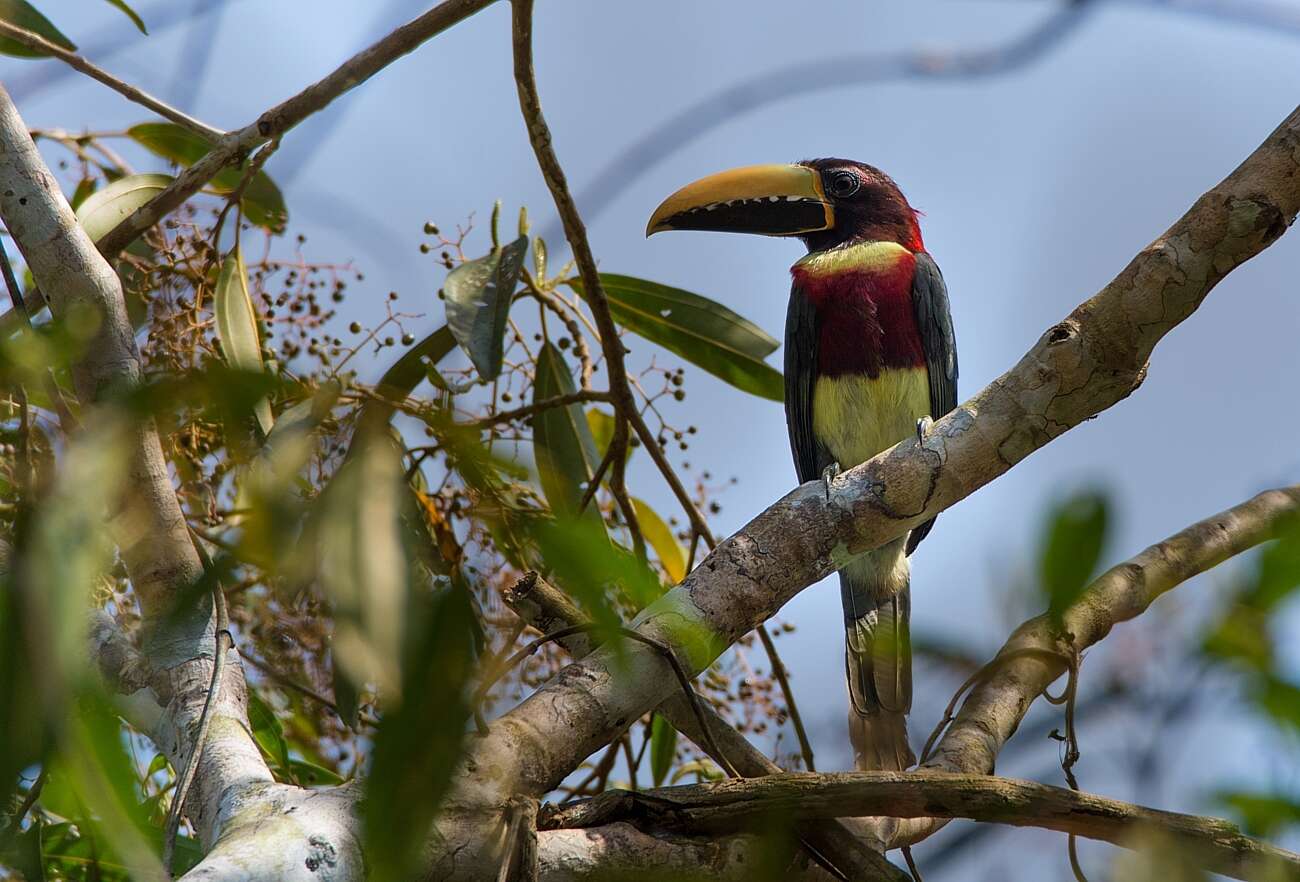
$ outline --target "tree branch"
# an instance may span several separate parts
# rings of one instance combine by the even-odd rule
[[[936,424],[923,440],[907,440],[838,478],[828,494],[815,482],[793,491],[724,542],[678,586],[642,612],[632,626],[680,652],[690,670],[701,671],[735,640],[767,618],[802,589],[828,575],[853,556],[883,544],[969,495],[1072,427],[1130,395],[1145,375],[1147,359],[1158,341],[1194,311],[1220,279],[1281,236],[1300,210],[1300,113],[1298,109],[1227,179],[1203,196],[1173,227],[1139,254],[1113,282],[1046,333],[1016,366]],[[631,720],[663,701],[673,688],[664,662],[638,647],[626,646],[617,662],[610,648],[598,650],[493,723],[491,734],[474,745],[479,767],[495,767],[493,782],[537,795],[546,792]]]
[[[78,224],[55,179],[40,156],[7,92],[0,86],[0,214],[40,288],[44,291],[57,315],[88,313],[96,319],[97,330],[85,343],[85,355],[72,368],[78,394],[87,406],[110,389],[134,386],[141,380],[140,356],[126,312],[120,280]],[[149,421],[138,426],[129,461],[128,495],[113,522],[116,538],[146,619],[163,613],[175,589],[196,582],[203,572],[187,531],[154,425]]]
[[[849,878],[908,879],[906,875],[882,856],[883,844],[875,830],[853,819],[800,827],[800,836]],[[585,623],[589,620],[566,594],[548,583],[535,573],[529,573],[504,594],[504,602],[525,621],[545,634]],[[753,777],[780,774],[784,771],[729,724],[709,704],[700,702],[716,746],[725,754],[725,760],[744,776]],[[691,705],[680,692],[675,692],[656,709],[679,731],[709,755],[713,753],[697,722]],[[582,659],[594,649],[590,633],[575,633],[558,641],[576,661]],[[725,766],[724,757],[712,756]]]
[[[1019,625],[989,666],[990,674],[977,680],[952,724],[922,768],[959,773],[991,773],[1003,745],[1013,735],[1035,699],[1066,671],[1061,650],[1079,653],[1103,639],[1115,625],[1141,614],[1164,592],[1273,537],[1280,522],[1300,512],[1300,485],[1266,491],[1243,503],[1190,526],[1102,574],[1063,613],[1058,627],[1044,614]],[[913,843],[935,832],[943,823],[922,824],[901,827],[890,847]],[[1068,643],[1062,647],[1062,634],[1069,635]]]
[[[38,34],[0,19],[0,35],[7,37],[33,50],[41,52],[58,59],[70,66],[114,90],[129,100],[142,106],[210,141],[218,141],[225,133],[171,106],[136,87],[123,81],[79,55],[47,40]]]
[[[137,237],[196,193],[224,167],[264,143],[280,136],[398,59],[413,51],[430,38],[491,4],[494,0],[446,0],[440,4],[392,32],[374,44],[358,53],[325,77],[278,105],[266,111],[254,122],[221,138],[214,149],[184,171],[163,191],[124,220],[99,242],[103,254],[114,256]]]
[[[1210,870],[1239,879],[1280,878],[1300,872],[1300,856],[1241,834],[1234,824],[1218,819],[1161,811],[1090,794],[1027,781],[983,775],[961,775],[930,771],[821,774],[799,773],[657,789],[643,792],[609,791],[572,807],[545,813],[541,822],[543,829],[599,826],[622,820],[635,820],[639,825],[700,833],[751,829],[764,818],[809,821],[857,815],[889,815],[906,818],[939,816],[1049,829],[1132,848],[1143,848],[1142,833],[1159,833],[1159,840]]]

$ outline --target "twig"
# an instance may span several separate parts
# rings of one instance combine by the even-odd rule
[[[693,533],[691,551],[693,564],[694,546],[694,537],[702,538],[711,552],[716,546],[716,540],[703,514],[696,505],[668,460],[662,448],[639,412],[634,411],[629,416],[630,423],[686,514]],[[760,623],[756,629],[783,694],[805,763],[810,771],[815,771],[814,755],[784,665],[764,624]]]
[[[618,627],[613,630],[625,638],[641,643],[654,649],[661,654],[670,665],[677,680],[689,702],[698,724],[711,752],[730,776],[739,777],[738,773],[716,743],[701,706],[701,700],[690,684],[690,680],[680,662],[670,648],[661,642],[628,628]],[[480,683],[472,703],[476,707],[480,705],[486,695],[505,672],[513,668],[544,645],[576,634],[597,632],[603,629],[602,625],[595,623],[581,623],[559,629],[531,641],[508,658],[499,669]]]
[[[597,390],[581,390],[573,393],[552,397],[510,410],[497,412],[464,424],[473,427],[487,427],[511,421],[526,419],[544,411],[576,404],[595,402],[607,402],[611,399],[608,393]]]
[[[233,637],[229,629],[228,613],[220,579],[199,536],[191,529],[191,537],[203,566],[203,572],[212,577],[212,598],[215,610],[214,658],[212,674],[190,753],[179,777],[165,824],[162,862],[165,872],[170,876],[176,838],[185,801],[195,777],[220,689],[224,672],[226,655],[234,647]]]
[[[266,111],[254,122],[221,138],[210,152],[179,175],[169,186],[110,231],[97,245],[104,255],[114,256],[138,236],[186,201],[228,164],[264,143],[283,134],[432,37],[491,4],[494,0],[447,0],[390,33],[377,42],[353,56],[328,75],[280,104]]]
[[[107,86],[133,102],[139,104],[211,142],[216,142],[226,134],[171,106],[111,74],[79,55],[51,42],[38,34],[0,19],[0,34],[31,49],[59,59],[68,65]]]
[[[609,487],[627,524],[635,553],[644,560],[646,556],[645,543],[634,508],[626,489],[624,477],[629,435],[628,418],[635,408],[623,358],[623,348],[587,237],[585,227],[568,187],[566,177],[553,148],[551,135],[542,113],[534,72],[532,38],[533,0],[512,0],[512,17],[514,70],[521,111],[538,164],[550,191],[576,262],[586,298],[598,330],[609,376],[609,391],[615,411],[614,431],[610,443],[612,465]]]
[[[39,798],[47,779],[48,768],[43,765],[41,771],[18,807],[1,832],[9,832],[16,833],[20,828],[27,814]]]
[[[247,653],[241,653],[241,660],[248,664],[280,685],[297,692],[329,709],[339,715],[337,704],[325,696],[272,667],[270,664]],[[377,727],[379,721],[369,714],[363,713],[358,715],[360,721],[372,727]]]

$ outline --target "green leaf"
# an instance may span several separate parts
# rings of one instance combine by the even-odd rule
[[[69,200],[70,205],[75,212],[84,202],[91,195],[97,190],[99,182],[97,178],[91,177],[81,178]]]
[[[165,755],[161,753],[156,753],[146,771],[146,777],[152,777],[153,775],[166,769],[168,765],[168,761]]]
[[[133,23],[142,34],[149,35],[143,19],[123,0],[106,0],[112,5],[124,13]]]
[[[1265,612],[1272,611],[1300,587],[1300,520],[1292,518],[1279,529],[1277,540],[1267,545],[1259,555],[1255,579],[1248,587],[1241,600],[1253,608]]]
[[[650,761],[654,787],[660,787],[667,777],[675,760],[675,754],[678,732],[660,713],[654,713],[651,726]]]
[[[151,152],[174,163],[187,167],[198,161],[216,146],[211,141],[174,123],[160,122],[138,124],[126,130],[129,136]],[[257,171],[244,191],[240,201],[245,218],[254,224],[274,232],[283,232],[289,214],[280,190],[264,171]],[[234,192],[243,180],[245,170],[235,167],[227,167],[220,172],[208,183],[211,188],[222,195]]]
[[[560,515],[572,517],[578,514],[585,488],[591,481],[601,460],[586,417],[580,405],[575,403],[560,407],[548,408],[537,413],[532,420],[534,453],[543,492],[553,511]],[[548,341],[543,346],[538,356],[534,388],[534,402],[575,393],[577,389],[568,366],[558,348]],[[594,504],[589,504],[586,510],[598,516]]]
[[[37,819],[30,824],[28,829],[14,835],[7,841],[5,836],[0,836],[0,866],[16,871],[27,882],[45,882],[46,877],[43,856],[43,835],[44,823]]]
[[[120,178],[87,197],[76,211],[76,217],[92,241],[99,241],[121,222],[153,198],[175,180],[171,176],[162,174],[140,174]]]
[[[664,521],[649,505],[639,498],[633,497],[631,501],[644,537],[654,550],[671,582],[675,584],[683,580],[686,575],[686,555],[671,529]]]
[[[447,326],[443,326],[407,350],[382,376],[376,385],[376,392],[385,399],[399,402],[407,398],[427,375],[428,366],[438,364],[456,345],[455,337]],[[389,404],[368,399],[363,406],[363,415],[358,419],[359,424],[373,427],[380,424],[388,424],[395,409]]]
[[[444,288],[448,326],[482,378],[490,381],[499,375],[502,367],[507,319],[528,245],[527,237],[521,237],[484,257],[465,262],[451,271],[446,278]]]
[[[363,803],[366,849],[370,878],[381,880],[412,878],[432,820],[460,760],[465,724],[470,714],[466,694],[473,667],[475,620],[466,591],[444,591],[429,601],[414,603],[403,668],[403,696],[400,705],[387,711],[375,739],[372,768],[366,782],[367,797]]]
[[[356,685],[347,675],[343,667],[337,664],[332,664],[332,685],[335,704],[339,717],[348,728],[354,731],[358,730],[359,716],[360,693]]]
[[[1055,620],[1077,599],[1096,571],[1105,544],[1108,522],[1108,504],[1104,495],[1096,491],[1083,491],[1057,504],[1049,513],[1041,544],[1040,565],[1041,587],[1049,603],[1049,611]]]
[[[75,51],[77,47],[34,7],[25,0],[0,0],[0,19],[13,25],[35,33],[49,41],[69,51]],[[0,37],[0,53],[20,57],[33,58],[46,57],[47,53],[29,48],[9,38]]]
[[[333,640],[333,659],[354,683],[375,683],[385,698],[396,699],[401,690],[400,667],[403,626],[407,615],[409,567],[403,544],[403,505],[406,500],[405,481],[398,454],[387,434],[374,433],[354,443],[351,454],[321,498],[317,530],[318,573],[322,587],[333,604],[336,622]]]
[[[343,783],[344,779],[334,771],[312,762],[292,758],[289,762],[292,779],[300,785],[305,787],[318,786],[333,786]]]
[[[703,783],[707,781],[720,781],[726,777],[719,768],[709,761],[693,761],[679,766],[672,776],[669,784],[675,784],[690,774],[696,774],[696,783]]]
[[[775,401],[783,401],[784,385],[781,373],[762,360],[778,348],[778,342],[754,324],[719,303],[689,292],[630,276],[602,273],[600,277],[614,318],[619,324],[650,341],[663,347],[742,390]],[[580,280],[574,279],[568,283],[585,298]]]
[[[261,697],[257,689],[249,688],[247,692],[249,722],[254,739],[271,763],[273,770],[278,771],[283,779],[290,776],[288,746],[281,723],[274,711]]]
[[[257,316],[248,288],[247,273],[240,248],[237,244],[223,261],[215,292],[214,307],[222,351],[231,367],[252,372],[261,371],[263,367],[260,337],[257,324]],[[255,407],[254,412],[264,435],[271,432],[274,422],[269,399],[261,399]]]

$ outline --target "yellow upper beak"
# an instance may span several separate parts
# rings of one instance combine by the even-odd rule
[[[773,164],[743,167],[714,174],[689,184],[670,196],[655,210],[647,226],[646,235],[673,229],[715,230],[787,236],[828,229],[834,227],[834,209],[824,192],[819,174],[814,169],[799,165]]]

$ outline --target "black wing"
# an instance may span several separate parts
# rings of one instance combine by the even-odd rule
[[[817,356],[817,341],[816,310],[797,284],[792,287],[787,315],[784,358],[785,408],[791,448],[799,481],[803,483],[819,478],[830,458],[816,441],[813,430],[813,397]]]
[[[938,419],[956,408],[958,367],[954,332],[946,286],[938,266],[928,254],[923,252],[916,255],[912,292],[914,313],[919,330],[928,374],[931,417]],[[934,522],[933,518],[912,530],[907,545],[907,554],[911,553],[932,528]]]

